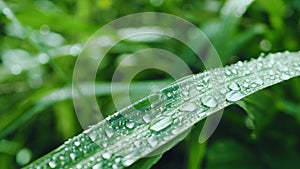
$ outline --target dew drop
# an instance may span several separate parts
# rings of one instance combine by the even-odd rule
[[[74,144],[74,145],[78,147],[79,145],[80,147],[80,142],[79,141],[75,141]]]
[[[148,143],[153,147],[156,147],[154,146],[158,145],[158,141],[155,137],[151,137],[147,139]]]
[[[143,117],[142,116],[143,120],[145,123],[149,123],[151,120],[150,116],[147,114],[146,113]]]
[[[203,78],[204,82],[207,83],[209,82],[209,76],[207,76]]]
[[[111,137],[114,135],[114,131],[110,128],[109,128],[105,130],[106,135],[110,138]]]
[[[127,167],[134,163],[134,159],[127,159],[125,160],[126,159],[122,160],[122,165],[126,167]]]
[[[251,72],[249,70],[245,70],[244,73],[245,75],[249,75]]]
[[[76,156],[76,154],[74,153],[70,153],[70,155],[69,155],[72,160],[75,160]]]
[[[188,96],[189,92],[187,90],[183,90],[182,93],[184,96]]]
[[[201,98],[201,100],[202,104],[208,107],[212,108],[217,106],[217,102],[216,99],[212,96],[205,96]]]
[[[100,163],[95,165],[91,168],[94,169],[101,169],[101,164]]]
[[[286,74],[284,74],[280,76],[280,79],[284,80],[288,80],[290,77]]]
[[[53,161],[51,161],[47,164],[49,164],[50,168],[54,168],[58,165]]]
[[[186,111],[191,112],[197,109],[196,105],[194,103],[188,102],[186,103],[185,103],[181,106],[179,110],[182,111]]]
[[[118,169],[119,168],[117,164],[113,164],[112,167],[114,169]]]
[[[237,70],[233,68],[231,71],[233,74],[237,74]]]
[[[45,64],[49,62],[49,56],[47,54],[43,53],[39,55],[38,58],[38,59],[41,64]]]
[[[102,156],[103,158],[108,160],[109,159],[111,158],[112,154],[108,152],[106,152],[102,154]]]
[[[226,98],[228,101],[235,102],[243,98],[245,95],[243,94],[239,91],[231,91],[226,94]]]
[[[153,123],[153,124],[150,125],[150,129],[154,131],[158,132],[166,128],[170,125],[173,123],[171,122],[173,122],[171,117],[163,117],[161,118]]]
[[[263,84],[263,80],[261,78],[257,77],[254,81],[254,83],[259,84],[257,85],[262,85]]]
[[[232,73],[228,70],[225,70],[225,75],[230,76],[231,74]]]
[[[129,129],[133,129],[135,127],[135,123],[131,121],[130,121],[126,123],[126,127]]]
[[[284,72],[288,71],[288,67],[284,66],[281,66],[279,69],[279,71]]]
[[[246,82],[245,82],[241,85],[245,88],[248,88],[249,86],[250,85]]]
[[[127,167],[134,163],[136,159],[136,156],[139,154],[136,152],[132,152],[132,153],[125,156],[121,161],[122,165],[125,167]]]
[[[267,73],[271,76],[274,76],[275,72],[274,74],[274,71],[271,70]]]
[[[240,88],[238,84],[234,82],[232,83],[228,86],[230,88],[228,89],[235,90],[240,90]]]
[[[107,147],[108,144],[106,142],[102,144],[103,147]]]
[[[227,88],[223,88],[218,91],[222,94],[225,94],[227,90],[225,89]]]
[[[17,75],[21,73],[22,73],[23,69],[22,68],[19,64],[16,64],[12,66],[11,69],[12,74]]]

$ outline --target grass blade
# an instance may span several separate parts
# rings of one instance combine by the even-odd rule
[[[300,53],[283,52],[285,53],[270,54],[265,57],[262,56],[257,59],[246,62],[239,62],[233,65],[222,68],[213,69],[196,75],[190,76],[159,91],[123,109],[102,121],[75,137],[66,142],[58,148],[47,155],[24,168],[69,168],[73,167],[86,168],[124,168],[129,166],[138,160],[170,142],[174,139],[181,135],[199,121],[245,97],[260,90],[296,76],[300,76]],[[213,81],[213,76],[218,77]]]

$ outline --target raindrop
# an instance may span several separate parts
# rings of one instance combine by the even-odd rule
[[[54,168],[58,165],[53,161],[51,161],[48,163],[51,168]]]
[[[47,54],[43,53],[39,55],[38,58],[38,59],[41,64],[45,64],[49,62],[49,56]]]
[[[108,144],[106,142],[102,144],[103,147],[107,147]]]
[[[223,88],[218,91],[222,94],[225,94],[227,90],[225,89],[227,88]]]
[[[76,154],[74,153],[70,153],[70,155],[69,155],[72,160],[75,160],[76,156]]]
[[[151,120],[150,116],[147,114],[146,114],[142,117],[145,123],[149,123]]]
[[[188,96],[189,92],[187,90],[183,90],[182,93],[184,96]]]
[[[202,104],[208,107],[212,108],[217,106],[217,102],[216,99],[212,96],[205,96],[201,98],[201,100]]]
[[[127,167],[134,163],[134,159],[125,159],[127,160],[122,160],[122,165],[126,167]]]
[[[79,145],[80,147],[80,141],[76,141],[75,140],[74,145],[78,147]]]
[[[43,24],[40,28],[40,33],[44,35],[49,33],[50,32],[50,28],[49,25],[44,24],[44,26]]]
[[[274,74],[274,71],[271,70],[267,73],[271,76],[274,76],[275,72]]]
[[[249,75],[251,72],[249,70],[245,70],[244,73],[245,75]]]
[[[81,51],[81,47],[78,45],[73,45],[70,49],[70,54],[74,56],[79,55]]]
[[[31,151],[27,148],[24,148],[22,149],[17,153],[16,158],[16,162],[20,165],[24,165],[28,163],[29,162],[30,162],[32,155]]]
[[[148,143],[153,147],[156,147],[154,146],[158,145],[158,141],[155,137],[151,137],[147,139]]]
[[[106,134],[109,138],[113,136],[114,134],[113,130],[111,128],[107,128],[105,131]]]
[[[279,69],[279,71],[284,72],[288,71],[288,67],[284,66],[281,66]]]
[[[20,65],[16,64],[12,66],[11,69],[12,74],[17,75],[21,73],[22,73],[22,67]]]
[[[255,83],[259,85],[262,85],[263,83],[262,79],[258,77],[254,80],[254,84]]]
[[[231,68],[231,72],[234,74],[237,74],[237,70],[233,68],[232,70]]]
[[[226,98],[228,101],[235,102],[243,98],[245,95],[243,94],[239,91],[231,91],[226,94]]]
[[[93,166],[92,169],[101,169],[101,164],[97,164]]]
[[[228,70],[225,70],[225,75],[230,76],[231,74],[232,73]]]
[[[206,84],[209,80],[209,76],[207,76],[203,78],[203,79]]]
[[[122,165],[126,167],[127,167],[134,163],[136,159],[137,154],[138,156],[137,152],[132,152],[132,153],[125,156],[121,161]]]
[[[118,169],[118,165],[117,164],[113,164],[112,167],[114,169]]]
[[[245,88],[248,88],[249,86],[250,85],[246,82],[245,82],[241,85]]]
[[[240,88],[238,84],[234,82],[229,85],[229,89],[234,90],[240,90]]]
[[[284,74],[280,76],[280,79],[284,80],[288,80],[290,78],[289,75],[285,74]]]
[[[9,8],[5,8],[1,11],[4,12],[2,13],[6,15],[8,19],[12,19],[13,18],[13,14]]]
[[[126,123],[126,127],[129,129],[133,129],[135,125],[135,123],[131,121],[130,121]]]
[[[196,105],[194,103],[188,102],[186,103],[184,103],[179,110],[182,111],[186,111],[191,112],[197,109]]]
[[[154,131],[158,132],[166,128],[170,125],[173,123],[171,122],[173,122],[171,117],[161,117],[161,118],[152,124],[150,125],[150,129]]]
[[[103,158],[108,160],[109,159],[111,158],[112,154],[108,152],[106,152],[102,154],[102,156]]]

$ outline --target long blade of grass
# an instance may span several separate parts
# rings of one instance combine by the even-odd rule
[[[292,53],[288,52],[271,54],[265,57],[262,56],[257,59],[246,62],[239,62],[233,65],[222,68],[213,69],[196,75],[190,76],[167,87],[119,111],[75,137],[67,141],[57,149],[53,151],[24,168],[111,168],[115,169],[128,167],[139,159],[146,156],[177,138],[199,121],[245,97],[260,90],[296,76],[300,76],[300,52]],[[213,81],[213,76],[217,76]]]

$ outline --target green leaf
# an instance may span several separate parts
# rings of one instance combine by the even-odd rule
[[[257,157],[252,150],[248,149],[243,146],[232,140],[218,140],[210,146],[208,150],[207,161],[207,169],[236,169],[240,168],[247,169],[251,169],[255,168],[257,169],[261,169],[263,168],[261,164],[259,164]]]
[[[126,169],[149,169],[155,164],[162,158],[162,154],[158,154],[160,155],[156,155],[151,157],[141,159],[135,163],[131,166]]]
[[[285,52],[273,54],[246,62],[239,62],[236,64],[222,68],[216,68],[200,74],[189,76],[121,110],[90,128],[82,133],[66,142],[58,148],[42,158],[24,168],[35,168],[39,167],[46,168],[68,168],[78,166],[83,166],[89,168],[122,168],[127,167],[142,158],[150,154],[162,146],[172,142],[172,140],[183,134],[195,124],[201,120],[243,98],[260,90],[296,76],[300,75],[300,53]]]

